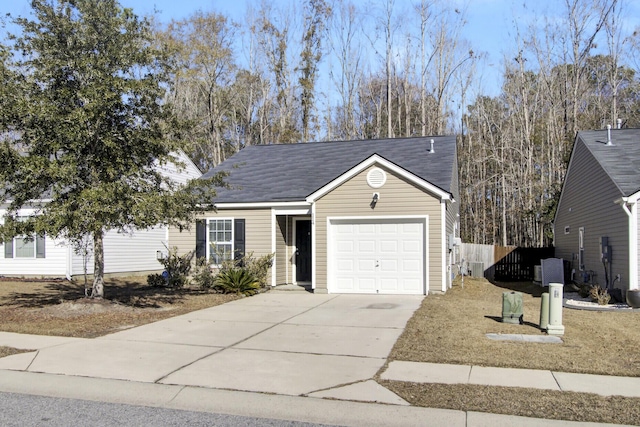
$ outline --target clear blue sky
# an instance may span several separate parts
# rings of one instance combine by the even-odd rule
[[[483,70],[479,70],[484,80],[483,84],[489,95],[496,95],[499,90],[502,68],[502,59],[504,54],[511,54],[516,51],[515,44],[515,21],[524,31],[532,21],[533,9],[548,12],[552,20],[553,8],[562,7],[565,2],[560,0],[447,0],[459,6],[460,9],[465,9],[468,23],[464,31],[464,37],[471,42],[475,53],[486,52],[487,56],[486,65]],[[139,15],[153,14],[154,9],[159,11],[159,18],[164,22],[187,17],[197,10],[220,12],[241,23],[248,4],[253,4],[257,9],[261,0],[119,0],[123,6],[130,7]],[[30,12],[29,0],[0,0],[0,17],[8,12],[14,15],[26,15]],[[640,15],[640,0],[626,0],[628,26],[635,26],[640,24],[637,19]],[[395,7],[399,10],[405,10],[418,0],[395,0]],[[352,0],[356,4],[365,5],[370,2],[363,0]],[[289,0],[275,0],[275,2],[289,4]]]

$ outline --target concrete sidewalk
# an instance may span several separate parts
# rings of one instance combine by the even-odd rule
[[[93,339],[30,336],[0,332],[0,345],[36,351],[0,358],[0,391],[94,400],[112,402],[342,425],[425,425],[469,426],[534,425],[569,426],[577,423],[414,407],[373,380],[409,319],[422,302],[422,296],[320,295],[292,292],[271,292]],[[637,378],[619,378],[537,371],[392,361],[381,378],[401,381],[481,384],[540,388],[639,397],[640,383]]]
[[[567,391],[598,394],[604,396],[640,397],[640,378],[556,372],[548,370],[518,369],[414,362],[400,361],[392,361],[381,375],[381,379],[422,383],[463,384],[469,384],[495,386],[532,388],[559,391]]]

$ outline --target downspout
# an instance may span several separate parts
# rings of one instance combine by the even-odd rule
[[[276,214],[275,209],[271,208],[271,253],[276,254],[276,231],[277,225]],[[277,257],[274,255],[274,257],[271,269],[271,287],[275,289],[277,277],[276,273],[277,267]]]
[[[448,250],[446,230],[447,223],[446,222],[446,200],[442,198],[441,203],[441,267],[442,273],[441,288],[441,292],[447,292],[447,260]]]
[[[73,270],[73,260],[74,252],[71,243],[67,241],[67,257],[66,274],[66,278],[69,282],[70,281],[72,280]]]
[[[637,241],[638,237],[637,216],[637,205],[636,200],[631,200],[627,197],[623,197],[615,201],[615,203],[620,204],[624,211],[627,215],[629,220],[629,240],[628,244],[629,256],[629,290],[638,289],[638,246]]]
[[[314,293],[317,286],[317,267],[316,263],[317,259],[317,250],[316,246],[317,242],[316,221],[316,204],[314,201],[311,207],[311,222],[312,258],[312,283],[311,287]],[[326,271],[325,274],[325,283],[328,291],[328,279]],[[325,242],[329,240],[327,239]]]

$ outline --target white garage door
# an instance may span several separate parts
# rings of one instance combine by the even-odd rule
[[[329,291],[337,293],[424,294],[425,219],[419,218],[406,218],[408,219],[370,220],[339,220],[331,221],[332,251],[332,277],[329,284]]]

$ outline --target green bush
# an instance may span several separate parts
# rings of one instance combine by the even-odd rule
[[[213,272],[208,261],[205,257],[201,257],[196,260],[196,265],[195,272],[192,277],[192,283],[204,289],[209,289],[222,292],[223,290],[216,286],[215,280],[216,276]]]
[[[220,267],[219,274],[232,270],[237,269],[245,270],[255,277],[261,287],[266,287],[268,282],[268,277],[269,269],[272,267],[273,263],[274,254],[268,254],[255,259],[252,252],[247,254],[239,260],[230,260],[224,261]]]
[[[155,287],[166,286],[167,282],[165,278],[160,274],[152,274],[147,277],[147,284],[150,286]]]
[[[253,252],[243,258],[244,262],[244,268],[256,278],[259,283],[261,287],[266,287],[268,282],[268,275],[269,271],[273,264],[274,254],[268,254],[256,259],[253,258]]]
[[[260,290],[260,284],[254,275],[247,270],[242,268],[232,268],[224,271],[221,270],[217,275],[215,279],[215,286],[219,286],[225,293],[232,293],[248,295],[254,295]]]
[[[181,256],[179,255],[177,247],[173,247],[169,249],[168,256],[158,260],[164,267],[167,274],[167,278],[166,282],[167,286],[174,288],[179,288],[185,286],[188,282],[188,276],[192,267],[192,261],[196,251],[189,252]]]

